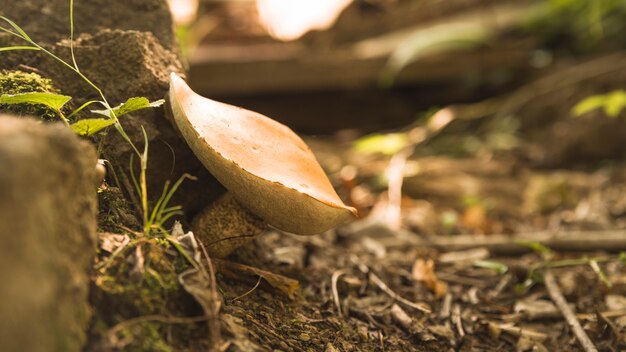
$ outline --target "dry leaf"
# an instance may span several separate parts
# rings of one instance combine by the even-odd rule
[[[426,260],[418,258],[413,265],[411,274],[413,279],[423,284],[439,298],[444,296],[447,293],[448,287],[446,283],[438,280],[435,273],[434,262],[432,259]]]
[[[125,247],[130,241],[129,235],[121,234],[117,234],[105,232],[101,233],[98,233],[98,240],[99,248],[109,253],[114,253],[120,248]]]
[[[462,219],[462,224],[467,228],[475,230],[485,234],[493,233],[492,226],[492,222],[487,215],[487,212],[484,206],[480,204],[476,204],[466,208],[463,214]]]
[[[295,294],[299,288],[299,281],[277,274],[249,266],[223,260],[214,259],[213,261],[217,268],[217,271],[227,276],[230,276],[234,278],[239,278],[242,273],[261,277],[273,287],[286,295],[291,299],[293,299]]]

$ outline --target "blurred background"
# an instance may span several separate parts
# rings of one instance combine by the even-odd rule
[[[622,0],[323,0],[273,0],[237,1],[170,0],[183,53],[189,62],[191,87],[203,95],[260,112],[284,123],[303,135],[317,135],[305,138],[346,199],[365,215],[369,214],[394,228],[405,227],[420,233],[515,233],[532,230],[566,227],[578,229],[621,227],[626,208],[617,192],[624,174],[619,162],[626,154],[626,129],[622,112],[626,104],[626,60],[625,49],[626,1]]]
[[[624,0],[537,0],[519,1],[467,0],[230,0],[170,0],[183,51],[189,61],[191,85],[202,94],[259,111],[282,121],[304,133],[334,133],[341,129],[357,129],[363,132],[399,127],[412,122],[429,109],[450,104],[476,102],[492,96],[505,94],[566,64],[623,49],[626,6]]]

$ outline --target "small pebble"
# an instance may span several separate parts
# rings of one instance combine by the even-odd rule
[[[303,341],[307,342],[310,341],[311,338],[310,335],[309,335],[305,333],[301,333],[300,335],[300,339]]]

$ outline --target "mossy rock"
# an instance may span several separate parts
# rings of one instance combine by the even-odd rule
[[[43,77],[36,73],[29,73],[17,70],[11,71],[2,70],[0,73],[0,95],[7,94],[14,94],[34,92],[42,92],[60,94],[60,90],[56,88],[51,80]],[[45,121],[58,121],[60,116],[52,109],[40,104],[25,104],[0,104],[0,112],[9,113],[20,116],[33,116],[38,117]]]

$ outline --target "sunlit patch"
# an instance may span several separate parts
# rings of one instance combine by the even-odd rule
[[[196,17],[198,9],[199,1],[197,0],[168,0],[168,4],[172,13],[173,18],[174,22],[178,25],[187,25],[191,24]]]
[[[272,36],[278,39],[287,41],[296,39],[311,30],[316,29],[320,30],[329,28],[335,21],[343,9],[353,1],[350,0],[257,0],[257,6],[261,22],[263,25]]]

